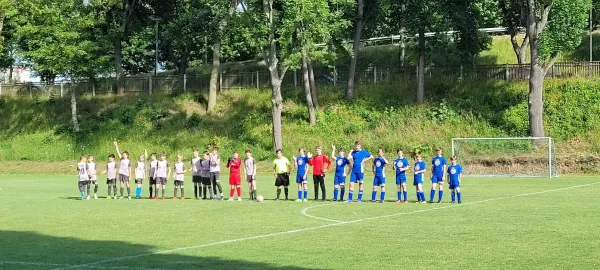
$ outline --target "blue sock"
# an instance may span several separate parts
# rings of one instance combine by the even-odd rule
[[[386,192],[385,191],[381,191],[380,198],[381,201],[384,201],[385,199],[385,194]]]
[[[338,188],[334,188],[334,200],[337,200],[338,198],[338,190],[339,192]]]
[[[442,201],[443,195],[443,190],[440,190],[439,192],[438,201]]]
[[[407,191],[403,191],[404,199],[406,202],[408,200],[407,193],[408,195]]]
[[[297,192],[298,196],[298,199],[301,200],[302,198],[302,190],[298,190],[298,194]]]
[[[425,201],[425,198],[424,193],[422,190],[419,194],[419,201]]]
[[[341,187],[340,200],[343,200],[345,192],[345,187],[343,186]]]
[[[434,199],[435,194],[435,190],[433,188],[430,193],[430,201],[433,201]]]
[[[421,199],[420,192],[418,191],[416,192],[417,200],[417,201],[421,201]]]
[[[85,193],[83,192],[81,192],[81,197],[82,199],[85,198]]]
[[[353,199],[353,193],[354,191],[353,190],[349,190],[348,199],[350,201],[354,200]]]
[[[308,189],[304,189],[304,199],[307,199],[308,195]]]
[[[372,201],[375,201],[376,199],[377,191],[372,191]]]
[[[399,202],[402,198],[402,193],[403,192],[399,191],[397,193],[397,199]]]
[[[451,201],[454,202],[455,202],[455,193],[453,192],[451,192]]]
[[[359,190],[358,197],[358,201],[362,201],[363,194],[363,190]]]
[[[140,186],[139,188],[138,186],[137,191],[136,193],[138,197],[141,197],[141,192],[142,190]]]
[[[457,192],[457,197],[459,204],[461,201],[461,192]]]

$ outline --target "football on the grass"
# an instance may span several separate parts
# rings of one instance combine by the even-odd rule
[[[257,196],[257,197],[256,201],[259,202],[264,202],[264,197],[261,195]]]

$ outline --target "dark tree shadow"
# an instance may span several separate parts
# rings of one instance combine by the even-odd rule
[[[82,265],[102,261],[131,256],[131,258],[89,265],[92,266],[114,268],[123,267],[123,269],[133,268],[156,269],[264,269],[268,270],[283,269],[301,270],[310,269],[293,266],[279,266],[266,263],[253,262],[240,260],[229,260],[225,258],[194,256],[189,256],[169,253],[155,254],[156,247],[148,245],[133,244],[120,241],[104,240],[90,241],[67,237],[55,237],[32,232],[10,231],[0,231],[0,255],[0,269],[53,269],[57,268],[82,269],[94,269]],[[80,233],[86,233],[85,228]],[[247,256],[252,256],[249,252]]]

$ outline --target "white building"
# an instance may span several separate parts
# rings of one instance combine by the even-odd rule
[[[12,81],[13,83],[17,83],[30,82],[31,80],[31,71],[27,68],[20,67],[16,66],[12,66]],[[9,77],[11,73],[10,69],[3,69],[5,70],[0,70],[0,82],[5,83],[9,83]]]

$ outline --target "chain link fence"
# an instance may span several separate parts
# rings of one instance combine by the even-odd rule
[[[0,84],[0,96],[25,97],[35,98],[42,97],[62,97],[74,91],[78,94],[99,95],[104,95],[116,93],[116,81],[110,77],[92,82],[88,81],[51,83],[30,83]],[[438,81],[477,80],[505,80],[510,81],[527,80],[529,76],[529,64],[512,64],[508,65],[481,65],[469,68],[458,66],[434,67],[426,68],[424,75],[426,81],[434,80]],[[210,75],[193,75],[187,74],[182,76],[173,75],[165,76],[131,76],[124,79],[125,93],[137,95],[150,95],[154,93],[191,92],[200,92],[207,91],[210,86]],[[417,80],[418,75],[417,66],[397,67],[373,67],[357,68],[355,79],[356,85],[394,84]],[[254,72],[228,73],[220,73],[218,81],[221,90],[250,88],[268,88],[270,84],[269,73],[264,70]],[[548,71],[546,78],[587,78],[600,77],[600,62],[567,62],[556,63]],[[348,83],[348,70],[344,68],[333,68],[314,69],[315,84],[320,85],[343,87]],[[282,87],[302,87],[302,75],[300,71],[288,71],[282,83]]]

